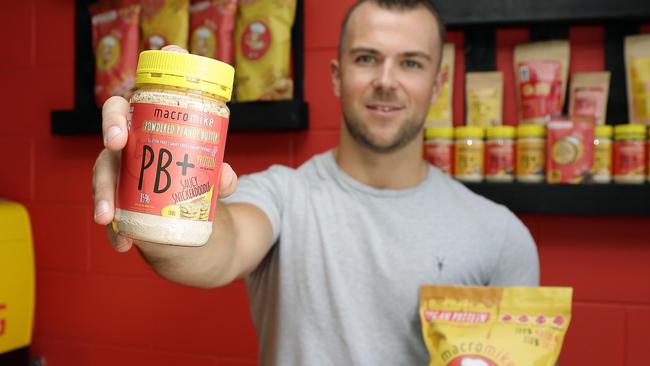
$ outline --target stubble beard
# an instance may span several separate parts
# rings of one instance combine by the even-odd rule
[[[398,150],[407,145],[416,138],[423,127],[425,121],[416,121],[412,119],[407,119],[401,126],[392,140],[383,144],[379,143],[372,135],[367,126],[359,118],[352,116],[343,107],[343,116],[345,127],[354,140],[370,150],[377,153],[390,153]]]

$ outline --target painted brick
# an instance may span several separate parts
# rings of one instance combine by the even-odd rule
[[[578,303],[574,302],[573,315],[571,322],[559,360],[561,365],[594,365],[623,366],[624,348],[624,310],[622,306]]]
[[[575,287],[575,298],[582,301],[632,302],[650,303],[650,284],[647,280],[650,276],[650,248],[647,244],[650,236],[650,217],[598,217],[590,218],[541,216],[538,221],[540,228],[540,240],[538,244],[543,258],[542,282],[547,285],[566,285]]]
[[[248,358],[257,356],[257,346],[254,329],[250,319],[247,299],[243,282],[239,281],[225,287],[207,290],[188,288],[160,281],[153,288],[153,348],[178,353],[188,353],[196,355],[210,355],[222,358]]]
[[[88,344],[81,343],[77,342],[63,341],[55,339],[39,337],[34,337],[30,346],[30,350],[31,358],[42,357],[45,361],[47,366],[87,366],[92,365],[91,361],[92,347]]]
[[[146,349],[122,348],[114,347],[98,346],[93,349],[92,356],[92,366],[115,366],[113,365],[128,366],[153,365],[160,366],[218,366],[215,360],[211,358],[185,354],[174,354]]]
[[[626,306],[625,312],[626,314],[626,358],[625,365],[650,365],[650,306]]]
[[[35,57],[37,66],[61,66],[72,67],[74,63],[74,43],[75,39],[74,32],[75,23],[74,25],[75,2],[62,0],[33,0],[35,3],[34,25]]]
[[[23,68],[33,65],[32,23],[34,20],[34,5],[32,0],[25,0],[23,1],[11,1],[3,2],[3,10],[0,14],[0,34],[5,35],[11,35],[3,37],[3,48],[6,50],[11,50],[11,52],[3,52],[3,56],[0,60],[0,64],[3,69],[8,68]]]
[[[604,42],[605,32],[603,26],[578,26],[570,28],[569,38],[571,47],[570,52],[571,61],[570,64],[570,75],[575,72],[596,71],[601,71],[605,69]]]
[[[31,179],[34,163],[34,146],[31,139],[20,137],[12,137],[0,136],[0,177],[0,196],[4,198],[21,202],[26,203],[32,200],[34,196],[34,190]]]
[[[328,131],[330,130],[315,131],[311,130],[310,131],[300,132],[295,134],[295,165],[298,166],[316,154],[326,151],[338,145],[339,139],[339,130]]]
[[[94,330],[90,327],[92,310],[88,305],[91,297],[92,281],[87,275],[79,274],[66,274],[49,271],[37,270],[35,323],[34,336],[60,340],[79,341],[87,340],[93,336]]]
[[[336,58],[336,49],[313,50],[309,50],[305,52],[305,98],[309,105],[309,125],[310,130],[319,129],[338,129],[341,123],[341,110],[340,101],[334,94],[331,77],[330,68],[330,61]]]
[[[88,340],[94,343],[146,348],[151,347],[152,317],[152,280],[140,279],[118,276],[92,276],[87,306],[89,310],[89,326],[92,332]]]
[[[229,133],[225,151],[224,161],[228,162],[233,168],[238,175],[250,173],[266,169],[273,164],[277,164],[292,165],[292,147],[291,134],[283,132],[270,132],[268,133]]]
[[[88,204],[92,202],[92,191],[91,186],[92,170],[96,157],[103,147],[100,136],[61,137],[57,136],[37,139],[36,146],[35,172],[36,186],[36,200],[50,202],[79,203]]]
[[[305,49],[330,48],[336,48],[338,44],[339,31],[342,21],[347,10],[355,2],[352,0],[339,0],[335,1],[304,1],[304,11],[305,17],[304,28]]]
[[[87,207],[82,205],[55,203],[41,203],[28,206],[32,222],[36,266],[38,270],[54,270],[68,272],[88,272],[88,229],[87,216],[89,212]]]

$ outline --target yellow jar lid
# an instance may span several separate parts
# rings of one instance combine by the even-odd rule
[[[620,125],[615,125],[614,130],[615,138],[618,139],[632,138],[643,139],[646,137],[646,126],[638,124],[624,124]]]
[[[441,138],[445,138],[452,139],[454,131],[453,127],[427,127],[429,128],[425,128],[425,139]]]
[[[517,136],[521,138],[522,137],[544,137],[546,134],[546,128],[544,125],[530,124],[522,124],[517,126]]]
[[[214,94],[229,101],[231,98],[234,75],[234,68],[229,64],[209,58],[196,55],[165,51],[153,50],[140,52],[136,74],[136,85],[147,84],[159,84],[198,90]]]
[[[595,135],[598,137],[611,138],[613,133],[613,127],[610,125],[600,125],[595,127]]]
[[[507,125],[501,126],[492,126],[487,128],[486,133],[488,139],[493,138],[507,138],[512,139],[515,135],[515,127]]]
[[[484,136],[484,129],[480,127],[472,126],[460,126],[455,128],[455,137],[461,139],[482,139]]]

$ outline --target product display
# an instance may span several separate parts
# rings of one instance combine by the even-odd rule
[[[546,162],[546,140],[545,142],[546,130],[544,125],[518,125],[517,130],[516,157],[516,177],[517,181],[525,183],[539,183],[545,181],[545,175],[544,170]]]
[[[465,182],[479,182],[483,180],[484,154],[484,129],[479,127],[467,126],[456,127],[454,132],[455,136],[454,177],[459,180]]]
[[[285,1],[252,1],[240,2],[236,25],[235,43],[236,51],[235,56],[236,72],[236,100],[241,101],[293,99],[293,81],[291,73],[291,31],[294,21],[296,5],[296,0]]]
[[[454,129],[451,127],[430,127],[425,129],[424,158],[437,168],[443,172],[450,175],[453,174],[452,168],[453,166],[454,146],[453,139]]]
[[[158,50],[167,45],[175,45],[187,49],[188,45],[189,21],[189,0],[140,0],[142,7],[142,14],[141,25],[142,31],[141,50]]]
[[[110,96],[118,95],[128,99],[131,95],[135,86],[135,73],[138,55],[140,5],[134,0],[124,0],[115,2],[117,7],[112,6],[113,3],[100,2],[90,7],[92,28],[93,49],[95,57],[95,80],[94,89],[96,106],[101,107]]]
[[[190,7],[190,53],[212,58],[225,62],[232,65],[234,62],[234,48],[233,44],[234,28],[237,6],[237,0],[205,0],[192,3]]]
[[[515,87],[517,100],[519,123],[524,124],[532,123],[543,124],[547,122],[550,117],[562,114],[567,84],[570,53],[569,41],[545,41],[516,45],[514,53],[514,69],[516,83]]]
[[[590,170],[593,165],[594,157],[593,153],[594,147],[594,126],[593,122],[577,121],[561,118],[554,118],[547,126],[547,165],[546,169],[547,179],[547,183],[558,183],[577,184],[591,181],[591,174]]]
[[[573,74],[571,78],[569,110],[569,115],[574,119],[594,120],[596,124],[601,125],[605,123],[610,80],[610,72],[582,72]]]
[[[470,72],[466,74],[466,86],[465,90],[466,96],[467,125],[485,128],[502,124],[503,94],[503,76],[501,72]]]
[[[618,125],[614,127],[614,134],[615,138],[613,167],[614,173],[614,180],[616,183],[629,184],[641,184],[645,181],[646,175],[647,160],[646,145],[646,126],[640,125],[626,124],[628,125]]]
[[[419,312],[423,338],[430,355],[429,366],[472,366],[521,365],[552,366],[556,365],[571,318],[573,289],[566,287],[511,288],[447,286],[421,286],[420,291],[420,305]]]
[[[595,183],[610,183],[612,175],[612,162],[613,146],[612,141],[613,131],[613,127],[608,125],[603,125],[595,127],[594,152],[594,163],[592,169],[592,181]]]
[[[455,45],[452,43],[445,43],[443,47],[443,52],[440,66],[439,77],[443,80],[443,84],[438,92],[438,96],[435,102],[430,105],[426,119],[425,125],[428,127],[434,127],[438,126],[449,127],[453,126],[453,113],[452,104],[454,85],[455,51]]]
[[[487,128],[486,134],[487,138],[485,154],[485,177],[488,182],[512,182],[514,179],[514,166],[515,144],[514,145],[515,129],[513,126],[494,126]]]
[[[211,234],[227,131],[229,110],[225,103],[230,100],[234,73],[232,66],[215,60],[195,55],[161,51],[145,51],[139,57],[136,80],[137,89],[132,97],[129,117],[127,121],[129,128],[129,139],[123,153],[116,197],[116,209],[113,227],[118,234],[131,238],[158,243],[173,243],[177,245],[198,246],[206,243]]]
[[[630,123],[650,125],[650,35],[637,35],[625,37],[625,56],[627,95]]]

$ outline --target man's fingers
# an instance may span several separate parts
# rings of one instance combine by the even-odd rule
[[[102,108],[102,126],[104,142],[104,146],[111,150],[115,151],[123,149],[126,144],[127,138],[127,117],[129,110],[129,102],[124,98],[117,96],[111,96],[104,104]]]
[[[97,158],[93,171],[93,194],[95,206],[94,213],[94,219],[96,223],[104,225],[108,224],[113,220],[114,214],[114,199],[121,153],[104,149]]]
[[[223,163],[221,169],[221,174],[219,190],[219,197],[222,198],[229,196],[235,192],[237,185],[237,176],[231,166],[227,163]]]
[[[133,245],[133,240],[117,234],[113,231],[111,223],[106,226],[107,233],[112,246],[117,252],[123,253],[129,251]]]

